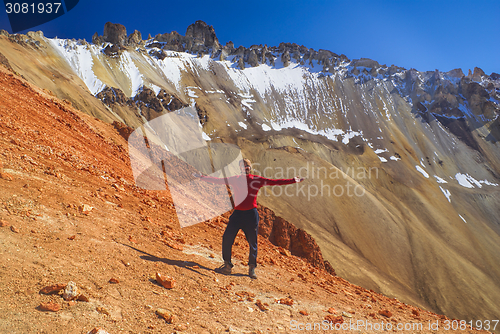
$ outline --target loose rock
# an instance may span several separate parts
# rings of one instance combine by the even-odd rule
[[[45,294],[49,294],[58,292],[66,288],[66,284],[56,284],[54,285],[46,286],[39,291],[39,293]]]
[[[328,313],[333,314],[337,313],[337,310],[335,308],[331,307],[327,310]]]
[[[39,305],[39,309],[42,311],[58,312],[61,308],[61,307],[59,304],[51,302],[46,302],[48,303],[42,303]]]
[[[291,298],[283,298],[279,300],[280,305],[281,304],[284,304],[290,306],[292,306],[294,302]]]
[[[382,310],[381,309],[378,313],[381,315],[386,317],[389,318],[392,316],[392,312],[386,309]]]
[[[344,321],[343,317],[341,316],[327,315],[324,319],[334,324],[338,323],[342,324]]]
[[[0,178],[8,181],[12,181],[13,179],[13,177],[9,174],[4,172],[0,172]]]
[[[64,300],[68,301],[76,299],[79,295],[78,288],[75,282],[70,281],[66,286],[64,290],[63,296]]]
[[[109,334],[108,332],[101,328],[97,327],[93,329],[87,334]]]
[[[261,311],[266,311],[270,308],[266,307],[269,305],[266,306],[266,304],[262,303],[261,300],[257,300],[255,304],[258,306]]]
[[[156,314],[160,316],[165,319],[167,323],[171,324],[177,321],[177,317],[170,312],[170,311],[163,309],[162,310],[161,308],[156,310]]]
[[[110,314],[108,310],[106,308],[102,307],[98,307],[97,306],[96,311],[102,314],[108,315],[109,316]]]
[[[175,279],[172,278],[168,276],[164,276],[159,273],[156,273],[156,281],[164,287],[168,289],[171,289],[175,287],[176,283]]]

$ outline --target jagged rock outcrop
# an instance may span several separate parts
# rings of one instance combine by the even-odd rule
[[[160,100],[161,104],[165,110],[172,111],[178,110],[184,107],[188,107],[188,104],[184,102],[176,96],[169,93],[165,90],[161,89],[156,97]]]
[[[151,109],[159,113],[163,111],[163,107],[160,100],[156,95],[152,89],[145,87],[144,86],[134,98],[134,101],[138,107],[142,110],[142,109],[147,108]]]
[[[142,35],[138,30],[134,30],[134,31],[128,38],[127,43],[128,45],[137,46],[142,45],[143,43],[142,39]]]
[[[130,104],[130,100],[124,93],[121,89],[106,86],[103,90],[96,95],[96,99],[97,98],[102,101],[105,105],[111,106],[115,104],[120,104],[124,105],[126,104]]]
[[[110,22],[107,22],[104,27],[103,37],[103,41],[122,46],[127,42],[127,34],[125,26],[124,26],[120,24],[114,24]]]
[[[103,51],[103,53],[110,57],[117,57],[123,52],[123,48],[116,44],[110,44],[106,46],[106,47]]]
[[[264,237],[270,240],[270,242],[289,251],[293,255],[303,258],[318,268],[324,269],[334,275],[336,274],[329,262],[324,260],[320,249],[315,240],[305,231],[296,227],[284,219],[275,215],[272,210],[259,204],[258,209],[260,218],[259,227],[259,234]]]
[[[209,26],[206,22],[199,20],[189,26],[186,31],[187,47],[191,52],[208,51],[209,48],[216,50],[220,49],[220,45],[215,33],[213,26]]]
[[[152,89],[146,87],[142,87],[134,98],[128,98],[123,91],[118,88],[109,87],[107,86],[95,96],[105,104],[110,107],[117,105],[127,106],[131,107],[138,108],[147,119],[150,120],[165,112],[174,111],[189,105],[174,95],[169,93],[162,88],[157,95]]]
[[[130,127],[120,122],[116,121],[115,120],[112,124],[113,126],[124,139],[127,140],[134,130]]]
[[[248,62],[251,66],[255,67],[259,65],[259,59],[256,53],[255,54],[255,50],[251,50],[248,57]]]
[[[104,43],[105,42],[103,36],[98,35],[98,34],[96,31],[92,37],[92,43],[96,45],[100,45]]]

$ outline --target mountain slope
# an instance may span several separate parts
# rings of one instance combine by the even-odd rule
[[[272,48],[257,46],[246,48],[222,47],[212,39],[207,42],[196,35],[189,38],[171,33],[133,44],[113,44],[95,39],[96,44],[31,36],[32,45],[15,43],[12,36],[0,38],[2,50],[11,67],[32,82],[69,100],[81,110],[105,120],[118,120],[135,129],[145,122],[169,113],[172,100],[178,107],[193,105],[203,120],[203,131],[212,143],[236,143],[244,155],[256,163],[256,171],[270,177],[307,176],[306,181],[292,190],[293,196],[282,193],[262,192],[259,201],[313,236],[338,274],[357,284],[448,315],[469,320],[498,317],[499,279],[499,157],[499,77],[494,74],[487,76],[478,69],[466,77],[460,71],[442,72],[421,72],[382,65],[369,59],[351,60],[324,50],[316,51],[290,44]],[[37,64],[19,60],[19,53],[36,56]],[[105,104],[100,103],[91,95],[97,95]]]
[[[170,198],[164,192],[144,190],[134,187],[124,140],[112,126],[82,113],[0,68],[0,97],[2,101],[0,119],[0,146],[1,150],[0,177],[2,214],[0,224],[2,262],[0,266],[1,316],[0,331],[12,333],[85,333],[101,331],[109,332],[160,333],[167,331],[199,333],[237,332],[241,333],[292,332],[300,328],[325,328],[324,320],[335,321],[331,326],[353,326],[367,333],[378,333],[377,326],[410,326],[416,334],[426,332],[429,325],[439,327],[438,333],[449,332],[444,329],[452,320],[353,285],[318,268],[274,245],[264,238],[259,238],[260,258],[257,281],[246,276],[244,262],[248,249],[244,236],[238,235],[234,249],[236,261],[235,274],[230,276],[216,274],[211,270],[220,263],[220,241],[227,218],[221,217],[181,230],[175,225],[175,212]],[[62,293],[42,293],[43,288],[57,284],[64,286],[74,282],[81,297],[77,300],[65,300]],[[158,284],[155,272],[176,280],[173,289],[167,289]],[[265,221],[271,214],[268,209],[263,209]],[[43,306],[54,311],[42,311]]]

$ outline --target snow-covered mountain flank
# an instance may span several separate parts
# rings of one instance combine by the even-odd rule
[[[275,47],[261,46],[237,47],[231,42],[220,44],[213,28],[199,20],[187,28],[185,36],[173,32],[143,39],[138,30],[129,35],[122,25],[107,23],[102,36],[95,34],[91,42],[45,38],[40,32],[23,35],[0,34],[0,62],[32,83],[71,103],[77,109],[122,128],[138,129],[148,122],[184,107],[192,107],[199,118],[204,139],[211,144],[234,144],[252,161],[256,172],[274,178],[301,176],[307,179],[295,188],[262,190],[258,200],[287,220],[311,234],[338,275],[356,284],[458,319],[499,319],[500,290],[500,74],[488,75],[478,68],[466,76],[461,70],[425,72],[380,64],[370,59],[351,59],[326,50],[315,50],[287,42]]]

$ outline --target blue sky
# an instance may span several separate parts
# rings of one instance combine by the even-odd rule
[[[102,35],[105,22],[122,23],[127,29],[127,34],[139,29],[144,37],[174,31],[184,35],[187,27],[197,20],[202,20],[213,26],[219,40],[223,44],[232,40],[235,46],[261,44],[276,46],[281,42],[293,42],[316,50],[325,49],[344,55],[351,59],[370,58],[389,66],[393,64],[407,68],[415,68],[420,71],[431,71],[438,69],[443,72],[461,67],[465,74],[476,66],[482,68],[487,74],[500,73],[500,0],[452,1],[428,0],[374,1],[349,0],[311,1],[234,1],[197,1],[150,0],[136,1],[81,0],[74,9],[59,18],[29,30],[42,30],[46,37],[73,38],[90,40],[95,31]],[[2,10],[0,14],[0,28],[11,32],[6,13]]]

